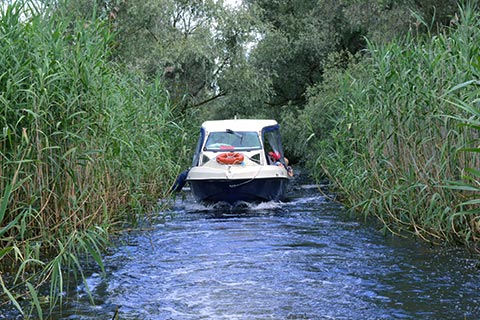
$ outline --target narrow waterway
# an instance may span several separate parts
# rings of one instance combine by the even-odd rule
[[[194,203],[189,197],[177,200],[171,212],[159,212],[157,220],[149,230],[128,233],[118,240],[118,245],[105,260],[107,274],[104,278],[97,272],[88,277],[88,285],[95,301],[95,306],[89,302],[84,285],[80,285],[69,303],[53,318],[60,319],[112,319],[118,309],[118,319],[144,320],[149,319],[480,319],[480,272],[477,260],[462,250],[437,248],[406,239],[383,235],[376,226],[349,217],[340,206],[321,195],[315,186],[297,182],[290,192],[290,201],[232,208],[226,206],[206,207]]]

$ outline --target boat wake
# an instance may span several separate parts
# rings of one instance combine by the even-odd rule
[[[283,201],[251,202],[239,201],[233,204],[227,202],[203,203],[195,201],[190,192],[190,188],[184,187],[180,197],[177,197],[171,207],[170,212],[175,212],[183,214],[192,214],[199,213],[217,216],[238,216],[274,214],[284,211],[299,205],[317,205],[329,201],[326,196],[318,193],[318,190],[322,188],[322,185],[312,184],[301,184],[293,187],[290,196]]]
[[[211,204],[205,204],[194,202],[185,202],[183,210],[187,213],[197,213],[201,212],[208,213],[215,213],[225,215],[236,215],[243,214],[262,213],[269,212],[281,209],[284,205],[284,202],[274,201],[256,203],[252,203],[240,201],[232,204],[225,202],[219,202]]]

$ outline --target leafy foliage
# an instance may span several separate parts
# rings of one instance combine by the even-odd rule
[[[113,31],[117,33],[114,58],[136,72],[142,72],[150,79],[163,78],[163,82],[169,92],[170,102],[178,108],[179,113],[183,113],[186,109],[212,103],[229,93],[238,83],[237,78],[231,75],[241,73],[245,74],[245,45],[252,37],[253,21],[246,11],[239,10],[233,11],[224,7],[222,1],[206,1],[190,0],[186,1],[170,0],[135,0],[131,1],[106,2],[100,5],[98,9],[109,12],[105,17]],[[78,6],[76,10],[82,14],[83,7],[81,1],[75,2]]]
[[[2,289],[1,304],[9,301],[27,317],[29,307],[21,301],[30,299],[35,307],[32,311],[42,318],[46,302],[50,301],[52,307],[61,300],[67,278],[73,272],[82,278],[82,265],[79,261],[80,256],[90,257],[101,267],[101,253],[108,240],[108,230],[120,220],[134,221],[139,213],[154,207],[159,197],[165,196],[187,152],[183,142],[187,137],[181,125],[184,120],[176,118],[169,103],[167,94],[160,81],[145,82],[142,78],[123,71],[110,59],[113,37],[109,26],[99,19],[82,20],[70,14],[62,2],[52,7],[41,7],[37,1],[17,1],[2,8],[0,24],[0,103],[2,111],[0,115],[0,249],[1,272],[0,281]],[[44,287],[49,284],[49,295]]]
[[[479,232],[476,215],[467,219],[454,212],[466,194],[443,188],[446,180],[456,180],[465,172],[476,173],[469,168],[476,168],[480,165],[478,155],[474,153],[457,153],[479,134],[466,127],[459,127],[453,118],[465,118],[466,114],[459,108],[455,108],[446,100],[478,101],[478,90],[473,86],[464,86],[462,91],[449,89],[478,78],[478,41],[479,27],[478,10],[468,6],[460,13],[460,23],[444,33],[431,37],[409,35],[401,41],[395,41],[381,45],[369,43],[367,57],[352,65],[344,72],[333,69],[328,74],[329,83],[336,83],[336,91],[325,83],[317,87],[312,93],[304,115],[312,123],[310,134],[317,135],[323,140],[311,139],[315,165],[321,167],[340,190],[347,206],[359,209],[362,213],[376,215],[391,230],[411,230],[420,236],[432,241],[448,238],[464,241],[477,239]]]
[[[434,19],[433,12],[437,13],[434,8],[439,8],[442,20],[434,20],[443,23],[449,21],[456,9],[455,3],[451,1],[420,2],[414,1],[325,1],[321,0],[299,1],[281,1],[249,0],[248,2],[263,22],[268,24],[265,34],[253,54],[256,58],[253,62],[258,68],[267,70],[272,75],[274,94],[267,103],[277,107],[285,105],[302,106],[306,103],[306,92],[308,88],[323,81],[323,74],[330,55],[347,52],[353,55],[366,47],[365,37],[378,41],[385,41],[406,32],[414,26],[420,29],[411,13],[412,10],[429,23]]]

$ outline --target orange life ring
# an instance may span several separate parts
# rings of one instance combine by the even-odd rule
[[[228,164],[226,165],[238,164],[242,163],[244,159],[244,155],[240,153],[228,152],[227,153],[223,153],[219,154],[216,158],[216,161],[221,164]]]

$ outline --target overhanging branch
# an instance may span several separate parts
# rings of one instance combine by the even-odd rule
[[[198,103],[193,105],[192,107],[198,107],[208,103],[216,99],[226,95],[226,93],[224,92],[220,92],[220,93],[207,99],[202,101]]]

